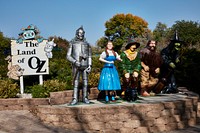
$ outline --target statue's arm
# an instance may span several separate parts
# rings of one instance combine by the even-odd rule
[[[91,66],[92,66],[92,51],[91,46],[89,46],[89,50],[88,61],[88,65]]]
[[[76,61],[72,56],[72,45],[73,44],[69,43],[69,46],[66,57],[67,60],[74,64]]]

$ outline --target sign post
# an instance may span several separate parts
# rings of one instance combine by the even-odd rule
[[[42,85],[43,85],[43,75],[39,75],[39,84]]]
[[[24,87],[23,76],[20,76],[20,93],[23,94],[24,92]]]

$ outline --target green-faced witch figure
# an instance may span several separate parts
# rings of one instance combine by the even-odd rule
[[[161,51],[161,55],[163,60],[163,64],[161,68],[161,73],[160,78],[163,82],[164,80],[165,85],[161,93],[176,93],[178,92],[176,80],[174,75],[174,71],[176,68],[178,64],[179,66],[181,59],[181,48],[184,42],[179,39],[177,31],[176,31],[174,35],[174,37],[170,42],[168,46]]]

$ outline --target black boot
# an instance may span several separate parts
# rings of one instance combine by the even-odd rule
[[[131,101],[136,101],[138,99],[138,95],[137,90],[135,87],[133,90],[132,88],[132,92]]]
[[[125,91],[125,101],[126,99],[129,103],[130,102],[132,98],[131,97],[131,89],[127,87]]]

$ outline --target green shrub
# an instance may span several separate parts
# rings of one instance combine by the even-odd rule
[[[50,71],[48,77],[50,79],[58,79],[60,81],[66,82],[67,84],[71,84],[72,78],[72,66],[70,62],[69,62],[65,59],[53,59],[51,60],[50,61]]]
[[[47,88],[45,89],[49,90],[49,92],[53,92],[66,90],[66,85],[67,87],[66,83],[63,82],[58,80],[46,80],[48,81],[44,81],[44,86],[43,84],[44,88]]]
[[[89,87],[94,87],[98,86],[99,79],[101,70],[102,69],[104,64],[103,63],[99,61],[99,56],[97,55],[95,56],[93,56],[92,59],[92,70],[88,77],[88,83]]]
[[[49,97],[51,91],[52,92],[62,91],[66,90],[67,86],[66,83],[58,80],[46,80],[48,81],[44,81],[43,87],[42,85],[35,85],[31,87],[28,87],[31,89],[28,89],[32,91],[30,91],[32,94],[33,98],[44,98]]]
[[[0,77],[6,77],[7,79],[7,73],[8,71],[7,64],[5,65],[0,65]]]
[[[12,98],[16,97],[17,93],[19,93],[19,89],[20,91],[18,84],[13,82],[13,81],[9,79],[3,80],[1,78],[0,83],[0,98]]]
[[[98,84],[100,76],[100,72],[94,73],[96,72],[93,72],[89,74],[89,78],[88,83],[89,87],[94,87],[98,86]]]
[[[31,88],[31,93],[33,98],[45,98],[49,96],[49,92],[47,92],[47,90],[41,85],[35,85],[29,88]]]
[[[180,86],[184,86],[188,88],[189,90],[197,93],[200,94],[200,61],[200,52],[195,49],[189,49],[185,50],[185,51],[183,55],[182,62],[182,64],[178,67],[177,68],[175,72],[178,85]]]

